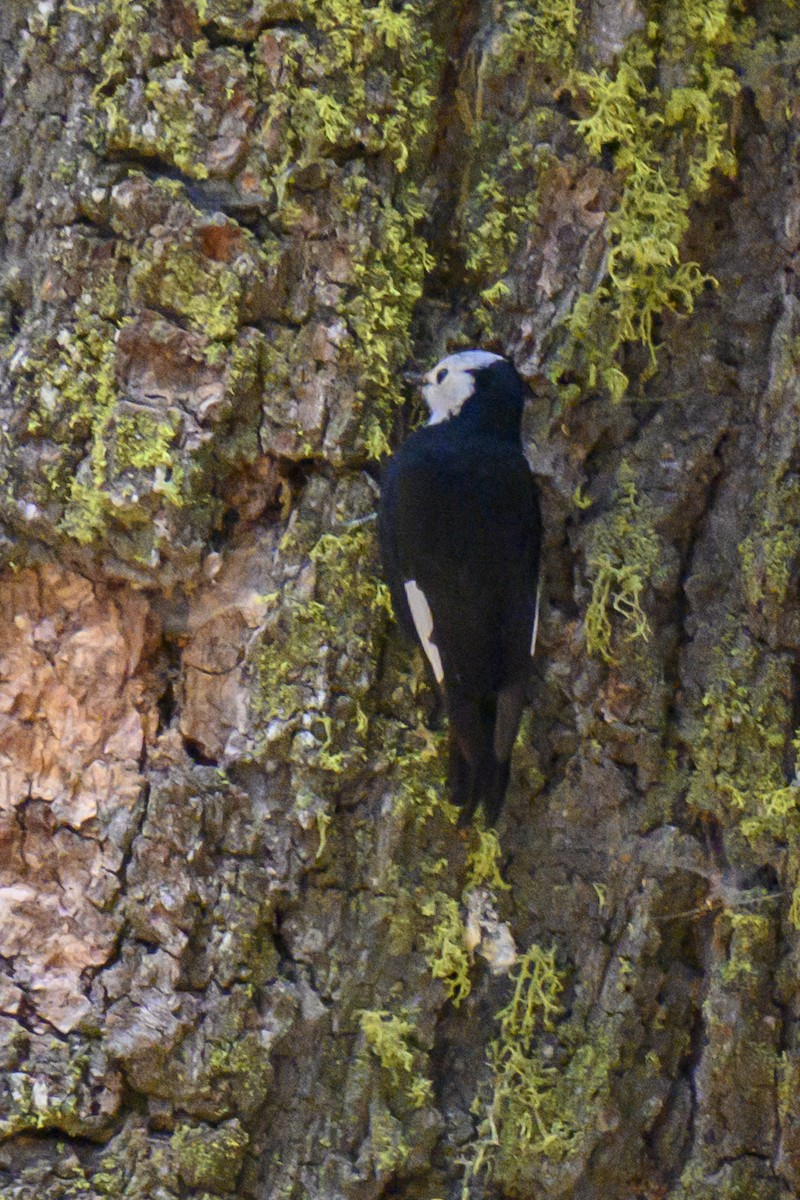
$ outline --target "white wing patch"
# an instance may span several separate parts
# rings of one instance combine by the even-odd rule
[[[539,616],[541,593],[541,576],[538,581],[535,612],[533,627],[530,654],[532,658],[534,656],[537,638],[539,621]]]
[[[437,682],[441,684],[444,676],[441,658],[438,648],[432,640],[433,624],[432,614],[425,595],[414,580],[405,581],[405,589],[410,609],[416,630],[425,653],[433,670]]]

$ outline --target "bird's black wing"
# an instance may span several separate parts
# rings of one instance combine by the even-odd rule
[[[445,683],[476,697],[496,696],[505,686],[528,673],[536,600],[540,526],[536,489],[531,472],[518,445],[484,438],[460,440],[444,425],[421,429],[406,442],[390,465],[382,507],[382,549],[399,616],[410,613],[414,598],[420,593],[418,611],[410,615],[424,649],[426,629],[420,627],[420,614],[429,608],[433,626],[430,638],[441,657]]]
[[[527,476],[521,475],[518,497],[523,520],[519,538],[518,570],[512,574],[504,618],[503,683],[498,693],[493,745],[495,755],[501,762],[509,759],[517,733],[525,700],[526,687],[536,643],[540,594],[541,523],[537,489],[529,471]]]
[[[378,531],[379,545],[386,581],[389,587],[396,619],[408,638],[414,640],[417,636],[404,585],[405,581],[398,554],[396,531],[397,509],[397,475],[403,471],[402,452],[390,460],[384,471],[381,483],[381,496],[378,511]]]
[[[510,682],[528,674],[537,595],[540,525],[536,488],[529,467],[518,445],[483,438],[457,445],[452,452],[431,454],[398,477],[398,560],[404,580],[413,579],[424,594],[433,615],[433,637],[443,660],[445,680],[468,694],[483,697],[497,694]]]
[[[448,705],[455,734],[473,769],[459,773],[468,780],[468,790],[452,794],[462,806],[462,821],[468,821],[477,804],[482,802],[488,823],[493,824],[500,814],[510,774],[510,761],[525,702],[537,623],[541,527],[537,488],[522,453],[505,446],[501,452],[485,454],[474,470],[476,490],[487,498],[485,521],[494,544],[486,550],[487,572],[496,572],[497,590],[487,581],[488,602],[480,616],[494,636],[483,635],[483,645],[488,657],[476,686],[463,686],[457,678],[448,685]],[[449,676],[449,655],[445,653],[445,675]]]
[[[412,435],[391,462],[384,479],[379,525],[381,550],[398,620],[420,643],[446,696],[451,730],[451,794],[469,816],[481,798],[491,820],[498,814],[508,778],[509,761],[525,698],[536,609],[540,532],[538,501],[532,474],[517,444],[491,439],[459,439],[452,424],[425,428]]]

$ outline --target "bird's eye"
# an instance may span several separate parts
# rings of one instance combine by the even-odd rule
[[[436,379],[437,384],[441,384],[448,374],[448,368],[442,368],[437,372]]]

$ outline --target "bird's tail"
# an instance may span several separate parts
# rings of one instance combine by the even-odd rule
[[[458,824],[462,828],[470,823],[479,804],[483,805],[487,824],[493,826],[499,818],[508,784],[510,772],[510,761],[499,761],[491,751],[476,763],[470,763],[464,754],[456,738],[451,734],[449,779],[450,801],[460,808]]]
[[[449,767],[448,776],[450,800],[461,809],[458,823],[462,827],[470,823],[479,804],[483,805],[487,823],[492,827],[499,818],[509,780],[510,759],[500,760],[495,753],[494,738],[497,710],[497,704],[494,700],[474,701],[451,693],[448,697],[448,711],[450,728],[449,743]]]

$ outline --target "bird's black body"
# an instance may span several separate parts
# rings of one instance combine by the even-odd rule
[[[466,821],[481,801],[490,824],[498,818],[508,782],[511,753],[524,703],[536,618],[541,529],[537,490],[521,447],[520,426],[524,397],[523,385],[512,365],[499,357],[487,367],[473,371],[475,389],[452,417],[416,430],[391,460],[385,472],[379,518],[381,550],[396,613],[403,628],[423,646],[444,692],[450,724],[450,793]],[[410,602],[409,580],[421,591],[433,621],[427,644]]]

